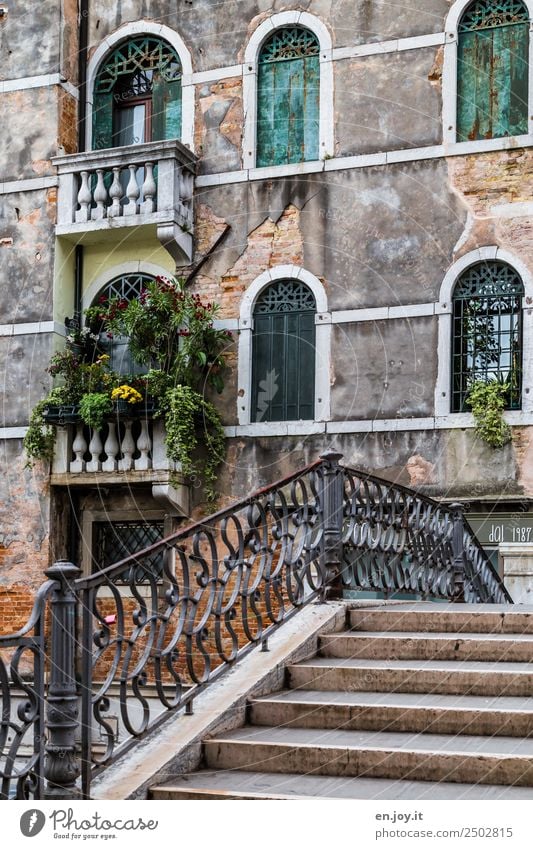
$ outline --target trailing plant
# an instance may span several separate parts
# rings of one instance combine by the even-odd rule
[[[169,458],[180,465],[184,475],[190,477],[198,474],[202,475],[207,501],[213,501],[217,497],[214,488],[216,477],[216,470],[223,458],[225,437],[219,414],[213,404],[189,386],[179,385],[167,391],[162,404],[164,413],[166,434],[165,441]],[[207,455],[203,458],[198,457],[197,451],[199,444],[197,435],[201,432]]]
[[[101,430],[106,420],[113,410],[113,403],[110,395],[103,392],[92,392],[84,395],[80,401],[79,412],[82,421],[89,426],[97,430]]]
[[[495,448],[501,447],[511,440],[511,429],[504,419],[503,414],[509,389],[509,384],[494,380],[488,381],[477,381],[473,383],[466,397],[466,402],[471,408],[475,422],[475,432],[484,442]]]
[[[79,408],[79,417],[90,427],[100,430],[113,410],[113,404],[121,401],[131,406],[148,399],[154,416],[163,416],[165,421],[167,454],[172,461],[179,463],[185,476],[202,475],[206,498],[215,499],[216,470],[224,455],[224,431],[217,409],[203,394],[210,387],[221,393],[223,387],[224,351],[232,337],[230,332],[216,328],[213,321],[219,307],[187,291],[184,280],[158,278],[148,283],[138,299],[101,298],[98,304],[86,311],[87,331],[77,330],[65,349],[52,357],[48,371],[61,385],[35,407],[29,432],[27,453],[29,457],[52,457],[54,437],[53,427],[47,425],[43,417],[47,406],[66,404]],[[120,375],[111,370],[109,354],[98,354],[97,339],[127,336],[129,350],[135,362],[147,370],[144,374]]]
[[[28,429],[23,441],[24,448],[28,461],[26,466],[30,468],[35,460],[42,459],[50,461],[53,456],[55,429],[46,423],[44,416],[46,409],[51,405],[61,405],[69,402],[68,394],[63,387],[53,388],[45,398],[38,402],[31,412]]]

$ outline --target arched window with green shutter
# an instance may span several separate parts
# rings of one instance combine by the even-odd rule
[[[270,166],[319,159],[319,91],[320,85],[319,44],[315,35],[307,29],[295,26],[275,30],[263,45],[259,56],[257,86],[257,166]]]
[[[499,261],[484,261],[471,266],[460,276],[453,293],[452,346],[452,412],[463,412],[466,408],[466,397],[473,383],[480,381],[498,381],[508,386],[506,402],[506,409],[520,409],[522,376],[522,300],[524,296],[524,285],[517,271],[506,263]]]
[[[168,139],[181,138],[181,84],[182,70],[179,58],[175,50],[163,40],[147,35],[130,39],[116,47],[101,66],[96,77],[93,96],[93,138],[92,145],[94,150]]]
[[[252,357],[252,422],[314,420],[315,372],[315,326],[316,304],[314,295],[307,286],[297,280],[279,280],[267,287],[258,298],[253,312]]]
[[[459,23],[458,40],[457,97],[457,141],[463,141],[526,134],[528,130],[528,85],[529,17],[525,4],[519,0],[475,0],[466,9]]]

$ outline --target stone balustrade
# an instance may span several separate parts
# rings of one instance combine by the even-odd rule
[[[179,515],[189,515],[189,488],[182,479],[180,466],[169,459],[166,452],[164,422],[158,419],[122,417],[108,421],[100,431],[80,423],[57,426],[51,481],[52,485],[75,487],[85,487],[122,485],[151,484],[153,496]]]
[[[157,237],[179,265],[191,262],[192,253],[194,173],[196,157],[178,141],[171,140],[57,157],[53,161],[59,173],[58,206],[56,234],[79,242],[90,243],[101,238],[102,232],[131,227],[156,226]]]

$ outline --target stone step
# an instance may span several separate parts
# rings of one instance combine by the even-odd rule
[[[533,635],[461,633],[457,634],[432,632],[428,634],[408,631],[380,632],[365,632],[340,633],[322,636],[319,643],[320,656],[327,657],[380,659],[463,660],[522,662],[533,662]]]
[[[349,621],[351,629],[359,631],[442,632],[452,633],[529,634],[533,634],[533,605],[508,606],[500,605],[475,605],[424,603],[409,604],[405,603],[371,608],[365,607],[349,610]]]
[[[533,691],[533,665],[525,663],[462,661],[448,661],[380,660],[325,658],[317,658],[287,667],[288,686],[293,689],[307,689],[324,691],[430,693],[493,696],[529,696]]]
[[[437,734],[493,735],[523,737],[533,736],[533,698],[524,698],[419,694],[406,693],[342,692],[329,692],[305,690],[289,690],[253,700],[249,708],[249,720],[252,725],[327,729],[392,731],[399,732],[423,732]]]
[[[227,771],[205,771],[179,776],[164,784],[151,788],[151,799],[236,800],[240,799],[261,800],[316,798],[386,800],[474,800],[493,801],[505,799],[520,801],[533,800],[533,790],[528,787],[509,787],[498,785],[489,785],[380,779],[376,778],[343,778],[318,775],[305,775],[266,773],[235,770]]]
[[[261,728],[247,726],[204,742],[206,764],[209,769],[240,769],[276,773],[317,773],[321,775],[398,779],[421,781],[493,784],[531,787],[533,783],[533,741],[508,737],[452,736],[429,734],[404,734],[383,732],[328,730],[317,733],[316,729],[290,728]]]

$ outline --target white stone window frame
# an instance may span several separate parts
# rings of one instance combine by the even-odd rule
[[[239,325],[238,360],[238,391],[237,396],[239,425],[247,425],[251,436],[255,429],[262,434],[269,430],[278,433],[279,425],[275,422],[252,422],[251,410],[252,388],[252,371],[253,315],[256,302],[263,290],[276,281],[288,279],[302,282],[312,291],[316,303],[315,326],[316,330],[315,343],[315,415],[314,422],[330,421],[330,369],[331,347],[331,315],[328,311],[327,296],[323,285],[317,277],[302,267],[294,265],[279,265],[265,271],[254,280],[247,290],[241,302]],[[310,422],[298,422],[308,426]],[[283,422],[284,426],[291,423]]]
[[[243,68],[243,93],[244,119],[242,156],[244,169],[256,168],[257,120],[257,79],[259,55],[263,44],[273,31],[288,26],[298,25],[311,31],[317,37],[320,49],[319,62],[320,67],[319,108],[319,152],[320,160],[328,159],[334,156],[334,80],[331,36],[325,24],[313,14],[295,10],[290,10],[274,14],[260,24],[252,35],[246,47]],[[290,167],[296,168],[301,163],[293,163]]]
[[[461,144],[457,139],[457,88],[458,74],[457,70],[458,60],[458,29],[461,18],[472,0],[455,0],[446,18],[443,68],[442,79],[442,92],[443,106],[442,110],[443,130],[443,141],[445,145]],[[533,134],[533,0],[521,0],[527,8],[530,18],[528,96],[528,135],[514,137],[518,139],[529,139]],[[470,152],[472,145],[477,145],[479,150],[483,150],[488,143],[493,143],[494,139],[483,139],[468,143]],[[510,137],[501,137],[505,139]]]
[[[452,352],[452,335],[453,293],[456,285],[464,271],[479,262],[499,260],[514,268],[521,278],[524,286],[524,296],[522,302],[522,396],[521,411],[508,412],[510,422],[520,412],[533,412],[533,275],[526,265],[517,257],[508,251],[497,246],[485,246],[464,255],[453,264],[445,275],[441,288],[439,303],[435,306],[438,317],[438,374],[435,392],[435,416],[448,418],[451,424],[454,420],[464,419],[471,414],[451,413]]]
[[[94,88],[98,71],[109,54],[117,45],[139,35],[153,35],[167,42],[174,48],[180,59],[182,70],[182,132],[180,141],[190,149],[194,151],[194,117],[195,93],[192,78],[193,72],[191,54],[178,32],[165,25],[145,20],[140,20],[125,24],[104,39],[92,55],[88,64],[87,75],[87,95],[86,150],[90,151],[92,147],[92,132],[93,122],[92,118],[94,98]]]

